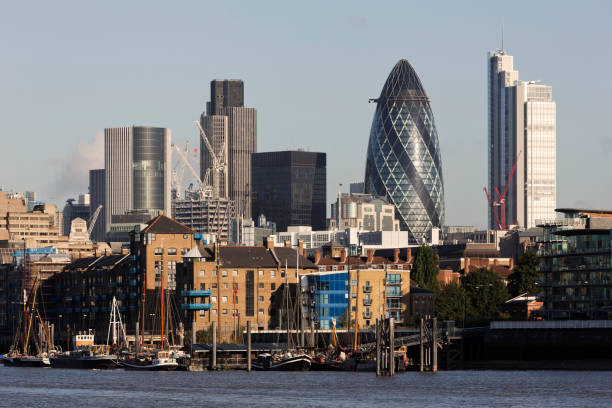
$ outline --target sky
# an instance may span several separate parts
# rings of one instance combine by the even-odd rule
[[[35,190],[43,200],[62,206],[66,199],[88,191],[88,169],[103,167],[103,128],[136,125],[170,127],[174,142],[200,148],[194,122],[205,108],[211,79],[242,79],[245,83],[245,106],[258,109],[258,152],[301,148],[327,153],[327,198],[330,203],[340,189],[346,191],[350,182],[363,180],[366,151],[375,104],[369,104],[367,99],[378,97],[388,74],[398,59],[407,58],[419,75],[431,102],[440,141],[446,202],[446,224],[486,227],[486,198],[482,190],[487,180],[487,98],[486,54],[501,46],[501,20],[505,28],[505,50],[512,55],[521,80],[539,80],[552,87],[557,107],[557,207],[612,208],[612,182],[606,170],[612,151],[612,133],[609,127],[612,56],[610,52],[612,1],[514,1],[510,3],[486,1],[455,2],[391,1],[251,1],[103,2],[27,1],[0,4],[0,189],[18,191]]]

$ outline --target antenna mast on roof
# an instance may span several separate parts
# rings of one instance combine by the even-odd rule
[[[504,49],[504,21],[502,16],[501,33],[501,53],[502,55],[505,54]]]

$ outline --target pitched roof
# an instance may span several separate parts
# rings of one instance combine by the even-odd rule
[[[236,246],[221,246],[219,249],[220,264],[224,267],[253,267],[276,268],[277,264],[276,260],[269,250],[264,247]]]
[[[297,254],[297,250],[292,248],[276,247],[275,246],[274,251],[280,262],[283,267],[286,264],[288,268],[296,268]],[[306,258],[302,256],[299,256],[299,266],[303,268],[317,268],[316,265]]]
[[[162,214],[161,214],[155,218],[147,223],[148,226],[142,231],[147,233],[166,234],[191,234],[195,233],[195,231],[181,223],[174,220]]]

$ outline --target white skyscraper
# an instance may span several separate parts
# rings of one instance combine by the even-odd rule
[[[144,220],[148,220],[156,216],[160,213],[171,215],[170,172],[171,134],[169,129],[152,127],[132,126],[128,127],[105,129],[105,229],[107,233],[111,230],[111,224],[123,224],[117,231],[124,232],[131,228],[132,223],[137,224]]]
[[[513,57],[502,51],[488,53],[488,191],[495,206],[489,206],[488,227],[492,229],[498,228],[499,224],[516,225],[527,228],[535,226],[537,219],[555,218],[556,196],[556,105],[552,98],[552,87],[531,82],[519,81],[518,72],[513,69]],[[512,173],[516,161],[516,167],[510,184],[506,187],[507,180]],[[500,210],[505,207],[504,215]]]

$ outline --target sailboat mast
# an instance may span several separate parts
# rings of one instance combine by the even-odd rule
[[[286,282],[285,289],[286,311],[286,320],[287,349],[289,349],[290,336],[289,321],[290,323],[289,312],[289,288],[288,271],[287,260],[286,258],[285,267],[285,274]]]
[[[164,266],[165,261],[164,254],[164,246],[162,242],[162,262],[160,274],[160,278],[161,304],[161,329],[160,333],[161,337],[161,350],[165,349],[164,348],[164,272]]]

